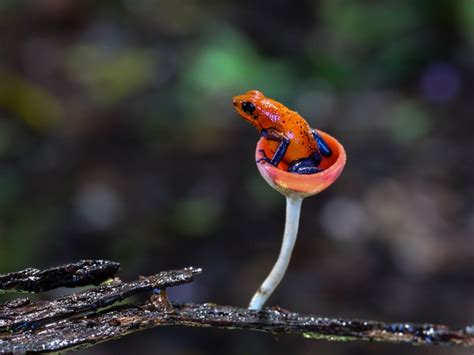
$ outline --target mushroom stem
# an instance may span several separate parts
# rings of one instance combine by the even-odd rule
[[[283,278],[288,266],[297,236],[301,206],[303,199],[302,197],[296,197],[286,196],[286,219],[282,245],[279,256],[272,270],[260,287],[254,295],[249,305],[249,309],[256,310],[261,310],[267,300],[274,291]]]

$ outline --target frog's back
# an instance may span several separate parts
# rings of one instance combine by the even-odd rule
[[[318,150],[317,144],[312,133],[312,129],[306,121],[300,114],[285,107],[286,111],[281,116],[281,125],[280,129],[290,141],[289,145],[283,160],[287,164],[295,160],[307,158]],[[271,144],[272,150],[278,148],[278,142],[273,142],[277,144]]]

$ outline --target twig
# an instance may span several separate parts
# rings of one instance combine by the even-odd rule
[[[48,302],[42,301],[43,302],[30,303],[26,301],[20,304],[10,302],[0,307],[0,332],[7,332],[18,331],[22,329],[36,329],[42,325],[72,316],[96,311],[101,308],[111,305],[124,299],[136,294],[155,289],[163,289],[192,281],[193,275],[200,272],[200,269],[189,268],[184,270],[162,272],[156,275],[147,277],[143,277],[136,281],[128,283],[123,283],[101,286],[93,289],[80,292]]]
[[[88,285],[97,285],[110,278],[118,271],[120,264],[116,262],[103,260],[82,260],[78,262],[54,267],[42,270],[34,268],[29,268],[21,271],[0,275],[0,292],[7,291],[42,292],[61,287],[74,287]]]

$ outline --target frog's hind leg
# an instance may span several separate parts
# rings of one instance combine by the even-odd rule
[[[322,171],[322,169],[318,167],[322,159],[320,153],[314,153],[311,157],[302,159],[294,160],[296,161],[291,162],[288,168],[288,172],[300,174],[313,174]]]

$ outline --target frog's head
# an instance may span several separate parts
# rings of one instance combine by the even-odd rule
[[[233,99],[233,104],[236,110],[242,117],[253,125],[260,130],[262,129],[262,109],[264,109],[264,103],[267,99],[262,92],[256,90],[252,90],[242,95],[236,96]]]

